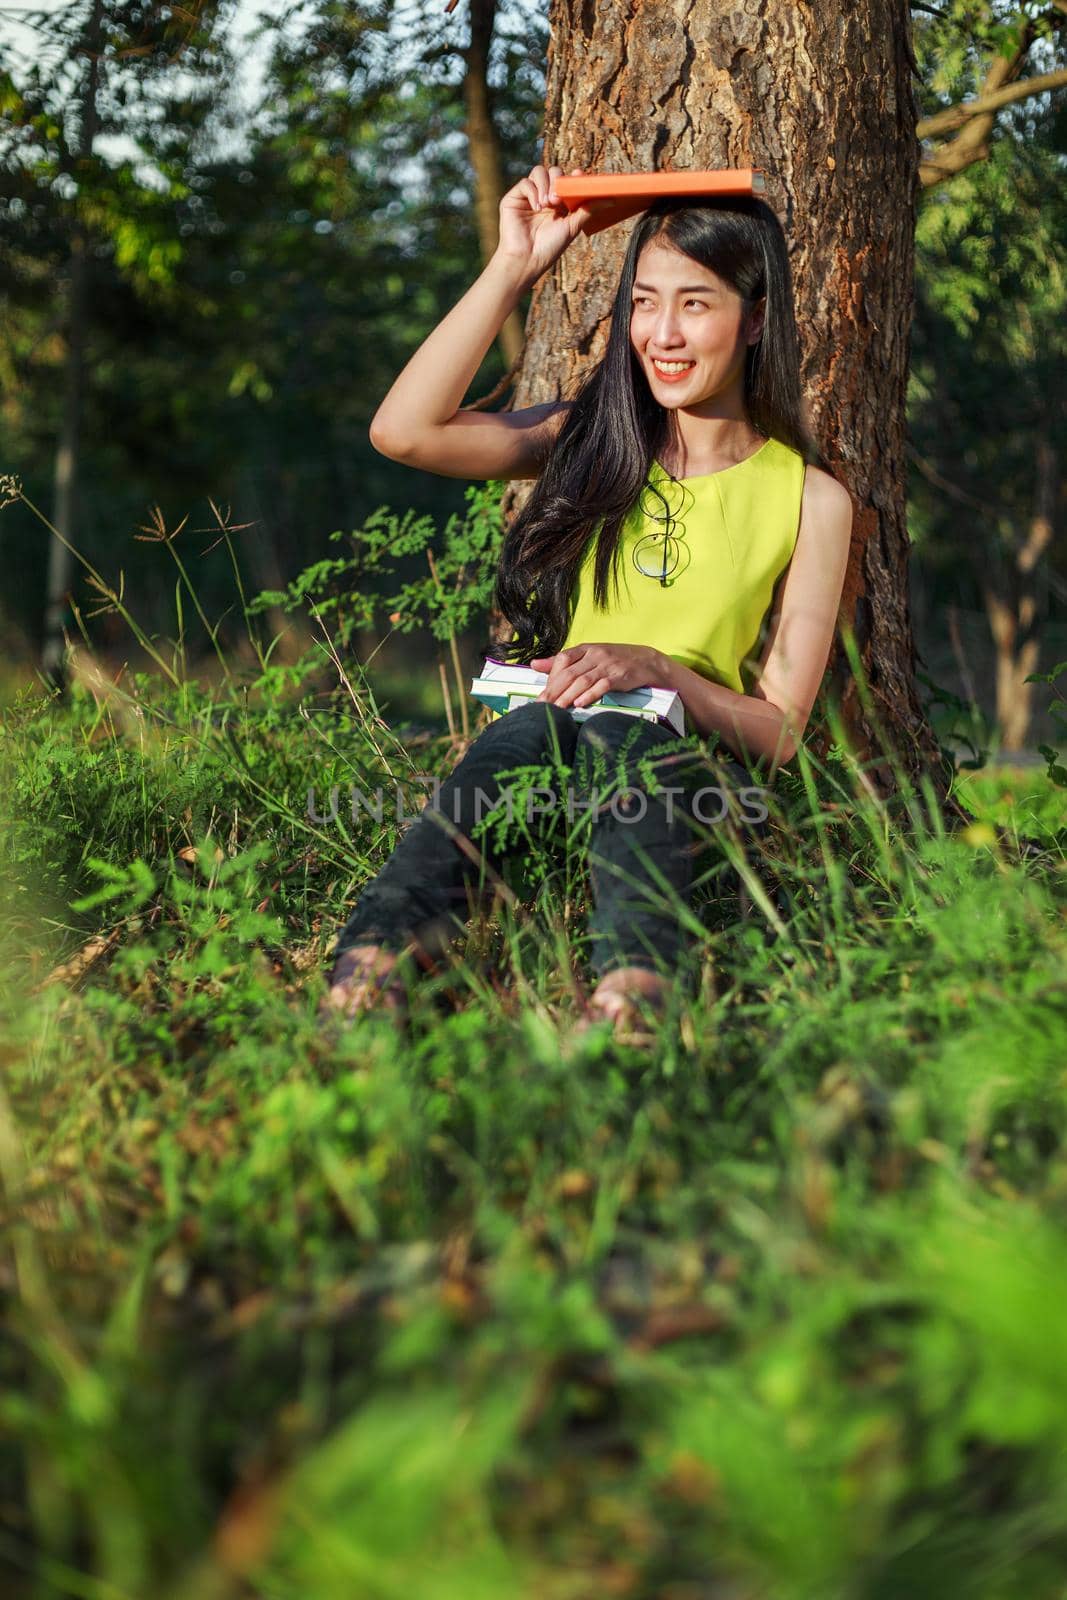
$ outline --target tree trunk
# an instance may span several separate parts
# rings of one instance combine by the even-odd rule
[[[89,297],[89,232],[75,209],[73,220],[66,315],[67,352],[65,365],[63,410],[54,468],[53,524],[66,540],[73,541],[75,531]],[[71,552],[56,538],[50,543],[41,664],[43,673],[61,685],[64,650],[63,625],[72,573]],[[84,182],[85,170],[92,156],[98,118],[97,105],[103,0],[94,0],[82,44],[88,59],[80,109],[80,124],[73,166],[79,182]],[[79,194],[74,207],[85,204]]]
[[[991,584],[984,585],[985,605],[996,649],[996,713],[1004,750],[1018,751],[1024,748],[1032,719],[1033,687],[1025,678],[1039,670],[1039,584],[1042,571],[1040,563],[1052,542],[1052,522],[1057,486],[1057,464],[1055,452],[1046,433],[1041,433],[1036,442],[1036,479],[1034,512],[1027,537],[1014,552],[1014,562],[998,592]]]
[[[811,0],[802,7],[779,0],[622,0],[615,6],[594,6],[587,0],[552,0],[544,160],[599,171],[756,166],[768,173],[769,195],[789,237],[802,350],[802,371],[810,418],[829,466],[851,491],[857,509],[840,621],[853,629],[870,690],[870,708],[865,710],[838,637],[829,670],[854,747],[882,795],[895,786],[873,718],[908,776],[929,769],[942,795],[950,773],[916,695],[914,637],[909,613],[905,406],[913,300],[914,225],[918,188],[910,17],[906,0]],[[630,226],[620,224],[589,239],[580,237],[534,290],[516,407],[559,397],[604,348],[611,302]],[[805,743],[824,754],[826,740],[813,716]]]
[[[492,117],[488,79],[488,57],[497,8],[497,0],[470,0],[470,45],[465,54],[466,67],[463,84],[464,102],[466,107],[468,148],[475,179],[475,210],[481,258],[486,265],[496,250],[499,236],[499,205],[505,191],[499,141]],[[510,314],[500,332],[499,341],[506,366],[510,370],[518,361],[523,350],[524,332],[522,319],[517,311]]]

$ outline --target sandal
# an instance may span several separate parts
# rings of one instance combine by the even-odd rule
[[[574,1032],[581,1035],[605,1020],[612,1022],[615,1039],[621,1044],[646,1047],[655,1043],[659,1035],[659,1028],[667,1012],[670,987],[667,981],[646,968],[620,968],[603,976],[594,992],[585,1003],[585,1015],[575,1026]],[[649,974],[644,982],[638,974]]]
[[[407,983],[400,952],[389,951],[380,946],[354,946],[345,951],[337,958],[329,977],[329,991],[320,1011],[324,1018],[334,1013],[353,1019],[362,1013],[379,1007],[396,1018],[398,1022],[406,1020],[408,1008]]]

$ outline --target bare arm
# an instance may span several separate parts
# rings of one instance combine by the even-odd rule
[[[703,737],[717,731],[726,745],[746,763],[765,758],[778,765],[790,756],[785,715],[782,708],[754,695],[744,695],[693,670],[659,648],[643,644],[585,643],[571,646],[550,657],[536,658],[529,665],[548,674],[548,682],[538,698],[563,706],[588,706],[610,691],[649,686],[669,688],[679,695],[695,731]]]
[[[480,276],[411,357],[380,405],[369,430],[372,445],[384,455],[424,470],[461,478],[519,478],[536,476],[567,409],[566,402],[551,402],[509,413],[460,412],[462,399],[502,325],[526,291],[571,242],[589,214],[583,207],[571,214],[555,199],[554,182],[561,168],[537,166],[505,195],[500,208],[500,244]]]

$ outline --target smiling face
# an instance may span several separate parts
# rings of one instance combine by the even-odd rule
[[[763,322],[762,301],[748,315],[739,291],[692,258],[657,239],[645,246],[638,257],[629,326],[631,343],[656,399],[665,407],[734,415],[743,405],[746,350],[759,339]]]

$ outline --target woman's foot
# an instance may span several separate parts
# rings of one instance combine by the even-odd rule
[[[398,1017],[406,1016],[407,1004],[406,986],[401,972],[395,971],[402,956],[375,944],[363,944],[350,947],[337,958],[332,971],[325,1005],[351,1018],[378,1005]]]
[[[648,968],[635,966],[616,969],[603,976],[588,1001],[586,1019],[578,1025],[577,1031],[581,1032],[603,1020],[611,1020],[615,1034],[621,1042],[648,1043],[656,1037],[650,1024],[663,1018],[672,985],[670,980]]]

